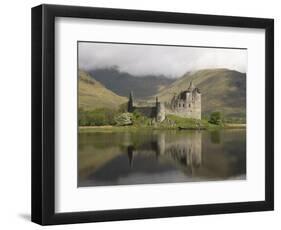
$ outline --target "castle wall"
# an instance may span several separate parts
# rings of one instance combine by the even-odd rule
[[[157,122],[161,122],[165,120],[165,106],[163,103],[159,102],[157,102],[155,106],[146,106],[140,107],[142,106],[129,106],[128,109],[129,112],[137,112],[144,116],[151,118],[155,118]]]
[[[171,105],[167,111],[167,114],[171,114],[179,116],[188,118],[201,119],[201,94],[196,92],[189,93],[191,92],[186,92],[184,99],[177,98],[172,100],[172,101]]]
[[[173,114],[179,116],[188,118],[201,119],[201,94],[198,88],[194,88],[192,81],[188,89],[188,90],[182,92],[177,96],[175,95],[170,103],[166,104],[162,103],[163,102],[158,102],[158,98],[156,96],[156,101],[155,106],[138,106],[134,105],[132,91],[130,94],[128,105],[128,112],[138,112],[143,115],[151,118],[155,118],[157,122],[161,122],[165,120],[166,114]]]
[[[150,117],[151,118],[155,118],[156,116],[156,107],[134,107],[133,110],[133,112],[137,112],[143,115],[144,116]]]
[[[199,95],[201,94],[197,95],[197,99],[196,99],[194,104],[193,106],[192,117],[196,119],[201,119],[201,95]]]

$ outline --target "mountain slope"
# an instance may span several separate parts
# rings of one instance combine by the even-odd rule
[[[119,68],[111,67],[112,68],[96,69],[88,72],[98,81],[104,85],[104,86],[120,96],[128,97],[130,91],[133,91],[135,99],[143,99],[151,96],[157,93],[158,91],[174,82],[176,79],[171,79],[161,75],[160,76],[148,75],[140,77],[137,77],[128,73],[122,72],[117,69]]]
[[[87,72],[80,70],[79,71],[79,108],[82,108],[86,110],[91,110],[99,108],[109,108],[116,109],[118,108],[120,104],[125,103],[128,99],[124,97],[117,95],[103,86],[101,83],[93,79]]]
[[[223,112],[226,116],[237,117],[245,117],[246,107],[246,74],[231,70],[225,69],[205,69],[207,70],[202,70],[192,73],[188,73],[179,79],[169,86],[161,90],[157,95],[161,101],[170,101],[174,94],[187,89],[191,80],[200,89],[202,97],[202,110],[203,114],[208,114],[213,111],[219,111]]]

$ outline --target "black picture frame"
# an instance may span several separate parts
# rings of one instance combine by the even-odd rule
[[[239,17],[164,12],[144,11],[120,9],[85,7],[54,5],[42,5],[32,8],[32,211],[32,221],[42,225],[64,224],[90,222],[125,220],[136,219],[187,216],[258,211],[274,210],[274,19]],[[265,201],[259,201],[180,206],[99,211],[63,213],[55,213],[55,45],[55,17],[62,17],[132,21],[162,23],[202,25],[265,29],[265,75],[266,109],[265,116],[266,120],[265,135]]]

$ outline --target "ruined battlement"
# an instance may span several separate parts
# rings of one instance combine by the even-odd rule
[[[191,81],[190,84],[187,90],[181,92],[177,95],[175,94],[172,99],[167,109],[168,109],[169,113],[172,114],[183,117],[199,119],[201,119],[201,93],[199,89],[200,88],[195,87]]]
[[[173,114],[179,116],[188,118],[201,119],[201,93],[199,88],[195,87],[191,81],[189,86],[186,90],[174,95],[171,101],[167,102],[160,102],[156,96],[156,101],[154,106],[136,106],[134,102],[133,93],[131,92],[129,97],[128,106],[128,112],[134,112],[136,111],[147,117],[154,118],[157,122],[161,122],[165,120],[166,114]]]

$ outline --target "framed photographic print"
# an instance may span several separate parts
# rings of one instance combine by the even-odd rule
[[[116,9],[50,5],[40,5],[32,9],[32,221],[44,225],[105,221],[215,214],[273,210],[274,200],[274,21],[269,19]]]

